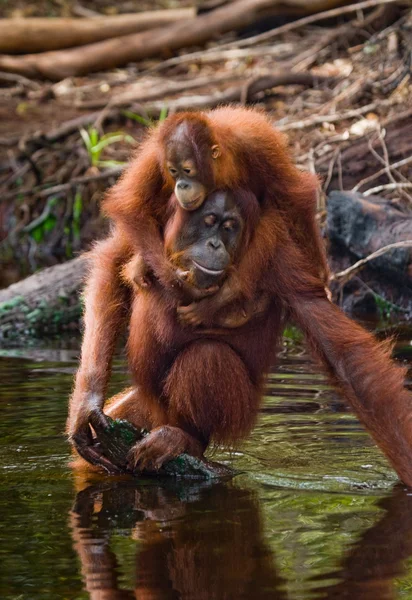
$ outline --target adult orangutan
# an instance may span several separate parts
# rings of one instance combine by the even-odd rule
[[[252,305],[234,301],[220,310],[210,328],[199,330],[183,326],[178,318],[176,301],[159,282],[153,279],[149,288],[134,293],[130,318],[128,347],[129,363],[136,385],[111,401],[106,412],[112,417],[129,419],[136,426],[151,430],[144,443],[136,446],[131,456],[131,468],[156,469],[165,461],[183,452],[201,456],[211,440],[229,443],[246,435],[253,426],[261,393],[262,374],[268,368],[274,353],[280,310],[268,311],[270,304],[275,305],[264,292]],[[186,212],[178,208],[168,223],[165,233],[165,249],[173,265],[191,275],[184,281],[190,281],[180,292],[180,302],[190,302],[205,289],[218,288],[248,246],[247,242],[259,217],[259,209],[256,199],[249,195],[246,202],[243,193],[216,191],[196,212]],[[73,435],[78,452],[90,462],[115,470],[99,452],[89,432]],[[91,424],[105,417],[87,402],[76,406],[74,395],[71,408],[70,424],[86,410]],[[92,257],[95,267],[100,264],[101,248],[97,246]],[[92,275],[86,297],[95,289]],[[127,281],[128,267],[127,263],[120,276]],[[192,363],[185,374],[186,354]],[[268,342],[262,345],[262,329]],[[230,327],[236,327],[234,336]],[[89,312],[86,307],[86,324]],[[126,293],[122,301],[127,303]]]
[[[259,206],[253,193],[237,190],[235,194],[221,191],[210,194],[206,204],[193,212],[187,212],[180,207],[174,195],[170,200],[172,218],[168,221],[164,232],[166,253],[180,279],[179,294],[179,307],[181,308],[218,292],[221,286],[234,270],[234,263],[238,263],[243,249],[249,246],[251,235],[259,220]],[[216,312],[210,320],[211,325],[227,328],[238,327],[248,321],[252,315],[262,311],[267,305],[268,298],[266,294],[262,294],[250,301],[245,298],[229,301]],[[137,291],[159,283],[154,274],[142,260],[141,255],[135,255],[125,266],[122,272],[123,279]],[[222,232],[219,228],[221,224],[217,216],[221,214],[227,217],[222,224]],[[229,206],[225,214],[221,211],[225,202]],[[176,301],[173,294],[170,299],[175,310]]]
[[[145,222],[132,217],[134,208],[140,217],[150,208],[148,187],[143,195],[132,184],[139,177],[134,172],[144,158],[133,165],[110,197],[107,205],[114,218],[115,227],[110,237],[97,245],[91,256],[92,267],[86,291],[85,332],[81,362],[71,403],[68,431],[79,453],[89,461],[112,469],[94,445],[90,425],[105,420],[103,409],[114,345],[122,326],[129,322],[129,350],[130,368],[137,385],[112,401],[108,412],[113,416],[123,416],[153,431],[131,452],[131,468],[154,468],[182,451],[200,454],[211,440],[232,443],[245,436],[253,424],[259,402],[263,377],[272,359],[285,315],[291,316],[303,330],[314,353],[323,361],[337,386],[342,390],[361,420],[387,455],[402,479],[412,486],[412,466],[411,396],[403,387],[404,372],[390,361],[388,345],[377,343],[372,336],[350,320],[328,301],[325,294],[324,257],[315,228],[313,193],[313,181],[309,175],[310,186],[303,186],[301,173],[293,167],[282,144],[272,154],[273,179],[271,205],[265,195],[256,199],[250,188],[254,187],[253,176],[246,187],[231,187],[233,194],[225,192],[224,211],[214,216],[221,227],[225,221],[226,202],[242,223],[240,244],[230,256],[233,263],[226,277],[206,287],[206,294],[218,284],[218,291],[203,299],[196,293],[186,315],[187,306],[180,306],[180,319],[197,323],[196,311],[200,304],[211,301],[211,310],[201,321],[206,327],[195,328],[178,319],[177,303],[190,301],[190,288],[201,290],[186,263],[177,268],[173,263],[176,250],[184,254],[189,215],[204,214],[185,211],[176,206],[176,201],[165,202],[163,218],[157,196],[151,198],[159,221],[149,215],[148,222],[158,240],[141,254],[154,273],[154,283],[143,293],[133,293],[123,279],[124,267],[136,254],[139,227],[144,230]],[[252,302],[265,293],[264,309],[250,312],[243,325],[229,331],[223,319],[234,314],[244,300]],[[237,295],[220,293],[233,281],[239,284]],[[255,159],[256,173],[265,178],[257,166],[266,164],[264,150]],[[161,272],[162,262],[173,275],[171,283],[165,281]],[[149,180],[158,167],[148,162],[146,172]],[[250,163],[239,162],[239,174]],[[214,195],[213,213],[220,209]],[[208,265],[209,270],[221,271],[221,267]],[[209,198],[199,210],[207,211]],[[240,116],[250,114],[252,120],[256,114],[240,111]],[[240,140],[236,156],[242,156]]]

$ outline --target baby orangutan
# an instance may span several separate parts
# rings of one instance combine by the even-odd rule
[[[200,208],[190,212],[182,209],[176,202],[175,213],[165,232],[165,247],[168,258],[175,269],[181,282],[181,306],[198,301],[217,292],[233,269],[233,264],[239,256],[240,243],[244,229],[244,222],[233,195],[228,192],[219,191],[208,196]],[[254,316],[264,311],[268,304],[268,295],[263,295],[250,300],[244,299],[230,302],[215,314],[211,328],[235,328],[243,326]],[[140,254],[136,254],[123,268],[123,279],[136,289],[142,291],[156,285],[155,276]],[[249,202],[255,202],[258,211],[257,202],[249,197]]]

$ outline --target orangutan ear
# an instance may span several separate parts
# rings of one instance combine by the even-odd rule
[[[214,145],[211,147],[211,151],[212,157],[213,159],[217,159],[220,155],[221,157],[221,152],[219,147],[218,145]]]

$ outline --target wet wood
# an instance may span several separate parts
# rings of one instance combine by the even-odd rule
[[[100,445],[104,455],[115,465],[125,473],[130,473],[127,467],[127,457],[132,446],[143,438],[148,432],[137,428],[128,421],[106,417],[109,423],[107,427],[93,426],[96,431],[97,441]],[[181,454],[163,465],[158,471],[144,471],[141,476],[173,477],[182,479],[201,480],[218,480],[232,478],[237,472],[223,464],[210,461],[204,458],[197,458],[188,454]]]

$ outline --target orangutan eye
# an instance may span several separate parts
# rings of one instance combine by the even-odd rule
[[[190,162],[185,162],[182,166],[184,173],[191,177],[195,177],[197,174],[197,170],[195,166],[195,165]]]
[[[169,167],[169,171],[172,176],[175,177],[177,174],[177,170],[175,168]]]
[[[215,215],[214,214],[210,214],[205,217],[204,222],[207,227],[211,227],[216,224],[217,219]]]
[[[236,221],[232,219],[228,219],[230,220],[224,221],[223,226],[224,230],[228,231],[232,231],[235,229],[236,225]]]

